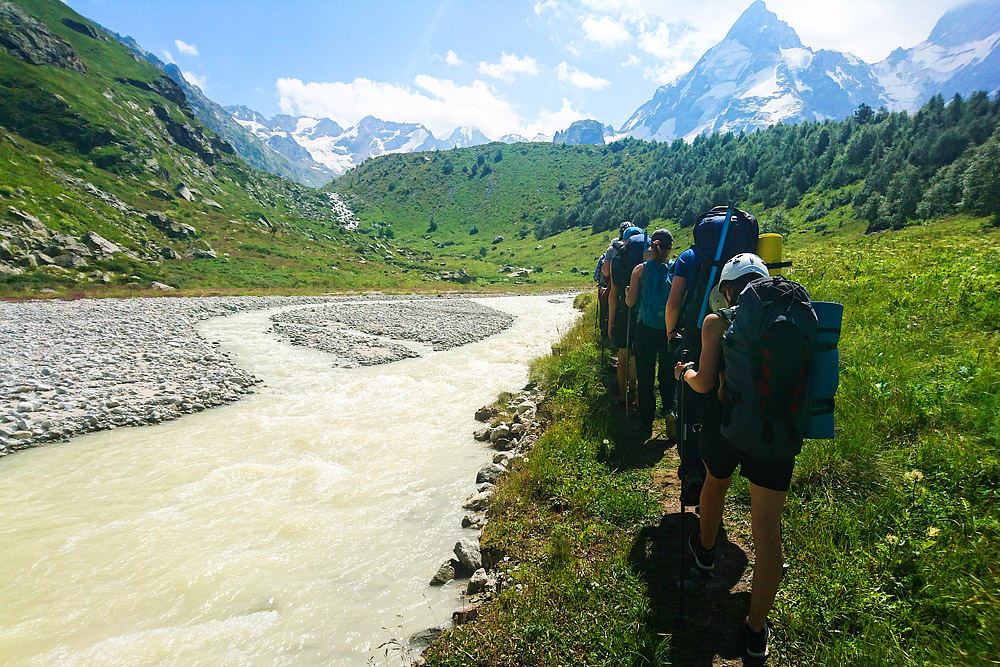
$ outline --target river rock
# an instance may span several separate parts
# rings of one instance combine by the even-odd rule
[[[478,542],[472,540],[467,538],[462,538],[455,544],[454,551],[460,563],[470,572],[474,572],[482,567],[482,562],[480,548]]]
[[[489,501],[493,493],[492,488],[478,493],[471,496],[463,503],[462,508],[474,511],[483,511],[487,509],[489,504]]]
[[[517,406],[517,412],[520,416],[528,412],[534,412],[537,408],[536,404],[530,401],[524,401]]]
[[[482,428],[475,431],[473,435],[476,441],[484,442],[490,440],[491,428],[487,426]]]
[[[440,586],[454,579],[456,575],[455,560],[449,559],[440,566],[437,572],[432,578],[430,582],[430,586]]]
[[[484,568],[479,568],[471,575],[467,588],[467,593],[470,595],[481,593],[485,590],[490,580],[490,579]]]
[[[477,474],[476,483],[479,484],[484,483],[495,484],[506,470],[503,466],[491,462],[484,465]]]
[[[509,426],[502,424],[493,429],[490,434],[490,441],[495,444],[499,439],[510,439],[512,434]]]
[[[475,420],[482,422],[486,422],[496,414],[496,409],[492,406],[484,406],[476,411],[475,416]]]

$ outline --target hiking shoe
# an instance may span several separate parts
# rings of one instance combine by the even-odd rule
[[[761,632],[754,632],[749,626],[747,621],[748,617],[740,622],[742,626],[742,635],[745,642],[747,653],[749,656],[757,658],[766,658],[768,655],[769,628],[767,622]]]
[[[700,533],[696,530],[689,535],[688,542],[689,549],[694,557],[695,564],[701,571],[710,571],[714,569],[714,547],[710,550],[704,549],[701,544]]]
[[[675,440],[677,435],[676,420],[675,416],[672,412],[668,412],[665,416],[666,435],[668,439]]]

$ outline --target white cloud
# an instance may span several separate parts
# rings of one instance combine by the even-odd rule
[[[199,75],[193,72],[187,71],[182,71],[183,77],[190,83],[198,87],[204,92],[207,90],[207,75]]]
[[[163,48],[162,53],[164,57],[164,61],[169,64],[175,63],[174,58],[170,51]]]
[[[484,82],[474,81],[468,85],[461,85],[449,80],[419,74],[414,80],[415,88],[360,78],[350,82],[315,82],[305,83],[298,79],[287,78],[279,79],[276,84],[280,108],[283,113],[333,119],[344,127],[354,126],[366,114],[397,122],[421,123],[439,138],[448,136],[457,126],[475,126],[492,139],[512,132],[530,138],[540,133],[549,134],[567,127],[575,120],[586,117],[585,113],[577,110],[564,98],[561,110],[553,112],[543,109],[534,120],[522,118],[515,107]]]
[[[632,37],[628,29],[621,23],[607,16],[597,17],[589,16],[584,20],[582,25],[586,38],[597,43],[603,48],[612,48],[620,43],[629,41]]]
[[[536,15],[540,14],[547,10],[551,10],[556,11],[559,9],[559,3],[554,0],[546,0],[537,2],[534,6],[534,11]]]
[[[195,56],[199,55],[198,49],[195,45],[186,43],[179,39],[174,41],[175,46],[179,52],[188,55]]]
[[[534,76],[538,74],[538,67],[536,61],[529,56],[520,58],[513,54],[502,53],[500,62],[493,64],[484,62],[480,62],[479,67],[479,72],[508,82],[513,81],[516,74],[524,74],[530,76]]]
[[[456,66],[460,66],[464,64],[464,63],[453,50],[449,50],[444,58],[445,62],[449,65]]]
[[[557,66],[556,71],[558,79],[569,82],[580,88],[596,90],[602,89],[610,84],[608,80],[585,73],[574,67],[569,66],[567,62],[564,61]]]
[[[634,54],[629,54],[628,58],[620,64],[623,67],[637,67],[641,66],[641,59]]]

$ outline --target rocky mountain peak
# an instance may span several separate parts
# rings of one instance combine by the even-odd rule
[[[742,14],[726,35],[725,41],[735,41],[757,53],[792,48],[802,48],[802,44],[796,32],[785,22],[780,20],[776,14],[768,10],[763,0],[755,0]]]
[[[983,39],[1000,32],[1000,4],[995,0],[977,0],[952,9],[945,13],[933,28],[927,41],[937,45],[949,47],[958,46],[976,40]]]

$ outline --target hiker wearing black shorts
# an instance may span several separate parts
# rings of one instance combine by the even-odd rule
[[[639,432],[644,441],[651,437],[656,405],[655,386],[658,380],[663,412],[667,418],[668,437],[673,437],[673,412],[675,388],[673,369],[675,359],[668,349],[664,315],[671,284],[671,267],[668,261],[674,238],[667,229],[658,229],[651,236],[652,259],[636,266],[632,273],[626,297],[626,305],[638,314],[633,347],[636,366],[638,402],[640,421]]]
[[[689,535],[688,546],[694,556],[697,567],[703,570],[713,570],[715,545],[723,514],[725,497],[735,470],[739,465],[741,474],[750,482],[752,531],[756,555],[752,583],[750,611],[742,623],[748,654],[754,657],[766,657],[768,636],[767,617],[776,594],[782,571],[780,519],[793,471],[795,456],[775,459],[753,456],[723,437],[720,431],[720,418],[724,409],[720,389],[720,372],[724,371],[722,340],[730,324],[723,314],[712,313],[705,318],[702,328],[700,361],[696,371],[691,363],[678,363],[675,368],[675,378],[706,397],[700,452],[708,471],[700,495],[700,530]],[[739,295],[750,282],[768,275],[764,262],[756,255],[745,253],[736,256],[723,267],[719,289],[729,305],[735,304]]]

